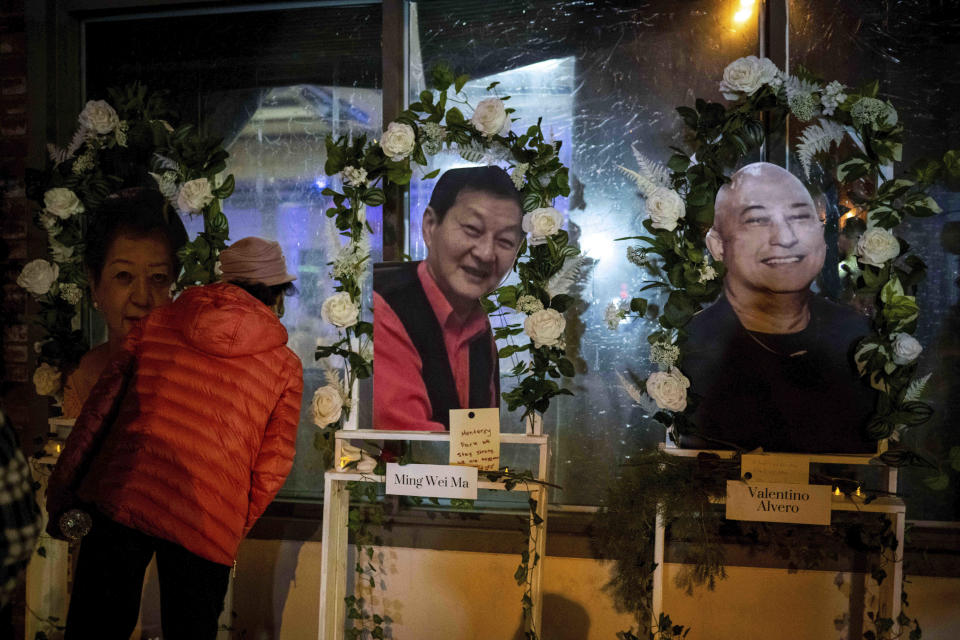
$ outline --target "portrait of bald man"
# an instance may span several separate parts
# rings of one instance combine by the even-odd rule
[[[513,265],[522,239],[522,208],[518,192],[508,174],[497,166],[449,169],[438,180],[423,218],[422,231],[428,255],[422,262],[382,263],[374,266],[374,388],[373,427],[379,429],[443,431],[449,429],[449,411],[453,409],[499,407],[499,360],[488,317],[479,300],[499,286]]]
[[[738,170],[716,196],[714,223],[705,240],[713,257],[726,265],[722,297],[691,320],[681,369],[691,380],[690,391],[698,401],[693,419],[699,436],[681,438],[681,446],[696,448],[762,447],[766,451],[818,453],[875,453],[877,444],[864,439],[864,429],[875,408],[876,394],[857,374],[852,355],[858,340],[870,331],[869,319],[812,292],[811,286],[822,269],[826,253],[823,222],[806,187],[791,173],[771,163],[755,163]]]

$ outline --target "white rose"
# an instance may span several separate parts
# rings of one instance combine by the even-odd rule
[[[60,391],[61,385],[61,372],[55,367],[47,363],[42,363],[36,370],[33,377],[33,381],[37,394],[43,396],[54,396]]]
[[[44,210],[49,213],[61,219],[67,219],[73,215],[84,211],[84,207],[82,203],[75,193],[69,189],[57,187],[49,190],[44,193]]]
[[[650,192],[646,199],[646,210],[652,222],[653,228],[672,231],[677,227],[679,219],[685,216],[685,204],[678,193],[665,187],[658,187]]]
[[[547,346],[560,346],[566,323],[563,315],[554,309],[544,309],[527,316],[524,322],[524,330],[533,342],[536,348]]]
[[[105,101],[99,101],[88,101],[83,110],[79,115],[78,119],[82,127],[101,135],[108,134],[119,126],[119,118],[115,110]]]
[[[383,134],[380,145],[385,155],[395,162],[402,160],[412,152],[415,146],[415,133],[412,127],[409,125],[397,122],[391,122],[386,130]]]
[[[59,275],[59,268],[57,264],[48,262],[42,259],[36,259],[26,264],[17,279],[17,284],[31,293],[38,296],[48,293],[51,287],[56,281]]]
[[[510,127],[510,122],[503,103],[499,98],[493,97],[481,100],[475,109],[470,122],[478,131],[488,137],[499,134],[502,135],[508,132]]]
[[[540,245],[546,243],[546,238],[555,235],[560,229],[563,222],[563,216],[559,211],[552,207],[542,207],[534,210],[524,215],[522,221],[522,227],[524,232],[531,234],[527,242],[532,246]]]
[[[741,58],[730,63],[723,72],[723,79],[720,85],[720,90],[724,97],[730,100],[738,99],[738,91],[750,96],[764,85],[774,83],[778,77],[779,70],[773,62],[766,58],[758,58],[752,55]]]
[[[660,408],[672,411],[685,411],[687,404],[687,390],[690,385],[690,381],[678,369],[672,368],[668,371],[658,371],[651,374],[646,381],[646,388],[647,392]]]
[[[321,309],[321,316],[324,321],[338,327],[343,328],[355,325],[359,319],[359,308],[351,299],[349,293],[345,292],[338,292],[327,298],[323,303]]]
[[[901,332],[892,335],[893,362],[898,365],[907,365],[917,359],[922,351],[922,347],[918,340],[911,335],[906,333]]]
[[[191,214],[196,214],[202,211],[214,198],[209,181],[205,178],[199,178],[184,183],[179,190],[176,197],[176,203],[179,210]]]
[[[882,268],[886,262],[895,258],[900,254],[900,244],[896,237],[890,232],[884,229],[876,227],[866,230],[858,241],[856,253],[862,263]]]
[[[335,423],[340,419],[343,406],[343,399],[337,386],[331,385],[327,385],[317,389],[313,395],[312,404],[312,410],[314,422],[317,426],[322,427]]]

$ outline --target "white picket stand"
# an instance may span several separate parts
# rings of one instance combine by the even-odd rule
[[[897,553],[891,570],[881,586],[880,605],[885,614],[894,620],[894,635],[900,630],[896,621],[901,611],[901,594],[903,582],[903,567],[905,523],[905,504],[902,499],[894,497],[879,498],[867,504],[862,498],[832,495],[831,510],[868,513],[884,513],[890,516],[898,544]],[[655,627],[663,610],[663,593],[665,546],[665,523],[659,513],[656,521],[654,555],[655,563],[652,600],[652,623]],[[871,454],[776,454],[782,456],[804,459],[807,463],[857,465],[867,465],[875,455]],[[679,449],[662,445],[663,452],[673,455],[685,457],[695,457],[701,452],[714,454],[722,458],[733,458],[734,451]],[[897,488],[897,468],[886,467],[885,490],[890,493],[895,493]],[[725,501],[721,498],[715,502],[721,504]]]
[[[345,601],[348,575],[348,532],[347,525],[350,495],[347,486],[348,482],[385,483],[384,476],[337,469],[325,472],[323,523],[322,536],[319,640],[342,640],[344,634],[346,609]],[[534,525],[531,514],[531,527],[539,526],[539,534],[531,539],[530,555],[539,557],[539,561],[532,571],[531,579],[532,601],[532,617],[534,628],[539,630],[542,618],[542,582],[545,553],[547,509],[547,487],[537,483],[526,484],[521,483],[511,490],[528,492],[537,502],[536,514],[542,521],[540,525]],[[409,431],[361,430],[342,431],[336,433],[334,460],[340,462],[344,441],[407,441],[450,442],[449,433]],[[526,444],[539,446],[537,480],[546,481],[549,461],[548,436],[542,434],[500,433],[500,444]],[[480,480],[478,489],[506,490],[504,483]]]

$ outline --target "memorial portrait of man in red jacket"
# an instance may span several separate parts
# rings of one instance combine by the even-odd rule
[[[512,266],[522,239],[522,210],[519,194],[506,172],[497,167],[474,167],[448,170],[439,178],[423,218],[423,238],[428,251],[425,261],[375,265],[374,274],[374,428],[442,431],[448,429],[450,409],[494,407],[499,405],[499,364],[489,320],[480,303],[480,298],[497,288]]]

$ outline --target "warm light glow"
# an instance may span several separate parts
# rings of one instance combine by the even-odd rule
[[[741,24],[747,22],[753,14],[753,9],[755,4],[755,0],[740,0],[739,4],[739,8],[734,14],[733,19],[735,23]]]
[[[856,488],[855,495],[860,496],[861,496],[861,491],[859,486]]]
[[[346,468],[347,465],[352,461],[350,457],[348,456],[342,456],[340,460],[340,467],[341,469]]]
[[[841,494],[840,488],[839,487],[835,487],[833,494],[836,496],[840,496]]]

